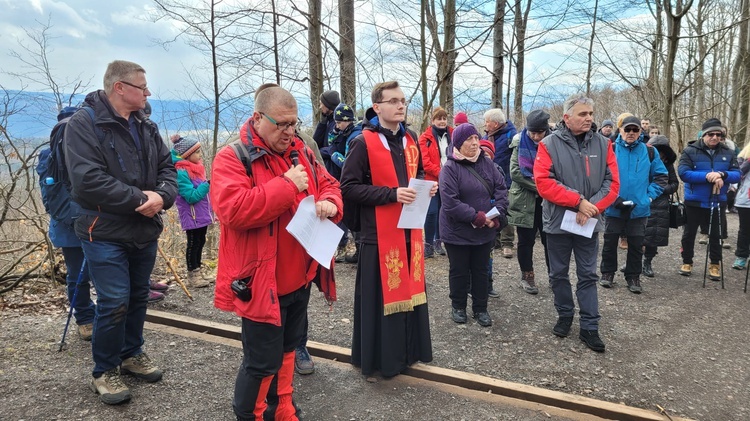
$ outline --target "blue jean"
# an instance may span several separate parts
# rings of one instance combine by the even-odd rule
[[[68,298],[71,306],[73,307],[75,320],[78,325],[92,324],[95,316],[95,306],[90,297],[90,278],[88,269],[85,270],[76,295],[75,290],[84,257],[84,253],[82,247],[63,247],[62,250],[67,270],[66,282]],[[73,301],[74,294],[76,298],[74,303]]]
[[[99,378],[104,372],[121,365],[122,360],[142,354],[143,332],[149,288],[149,278],[154,265],[158,242],[154,241],[141,248],[131,244],[100,241],[82,241],[82,246],[97,295],[96,315],[94,320],[92,344],[92,353],[95,366],[92,375]]]
[[[425,239],[425,243],[432,244],[436,240],[440,240],[439,236],[439,213],[441,205],[440,195],[438,194],[432,197],[429,205],[424,227]]]
[[[550,268],[549,274],[554,296],[554,304],[559,316],[564,317],[573,317],[575,308],[569,272],[571,253],[574,253],[576,262],[576,272],[578,280],[575,292],[579,307],[580,323],[580,328],[587,330],[597,330],[600,318],[598,305],[597,276],[596,267],[599,240],[598,233],[594,233],[592,239],[573,234],[547,234],[547,244]]]

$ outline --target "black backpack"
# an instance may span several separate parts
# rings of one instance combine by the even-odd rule
[[[41,151],[36,169],[39,176],[39,181],[43,203],[48,214],[54,219],[71,227],[80,210],[80,206],[71,199],[70,194],[71,188],[64,157],[64,135],[65,127],[72,116],[60,120],[51,131],[49,147]],[[104,140],[104,132],[94,124],[94,110],[89,107],[83,107],[74,112],[78,112],[82,109],[88,113],[95,131],[100,142]]]

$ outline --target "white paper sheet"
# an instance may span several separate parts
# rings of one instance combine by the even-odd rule
[[[561,229],[568,232],[586,237],[591,238],[594,230],[598,221],[596,218],[589,218],[583,226],[578,224],[576,221],[576,217],[577,213],[572,211],[566,210],[561,224]]]
[[[487,219],[492,219],[500,215],[500,213],[497,209],[497,207],[493,206],[491,210],[488,211],[485,215]]]
[[[435,184],[435,181],[420,180],[411,178],[408,187],[417,191],[416,199],[410,204],[403,205],[397,227],[401,229],[423,229],[431,198],[428,194]]]
[[[316,214],[315,201],[313,196],[308,196],[300,202],[299,206],[294,216],[285,229],[300,243],[310,256],[324,267],[330,270],[330,263],[332,259],[344,232],[335,224],[328,219],[320,219]]]

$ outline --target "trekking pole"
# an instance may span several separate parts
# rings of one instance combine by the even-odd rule
[[[717,197],[718,219],[718,229],[719,245],[721,254],[719,263],[721,271],[721,286],[722,290],[725,289],[724,280],[723,252],[721,251],[723,247],[722,243],[723,243],[722,217],[722,213],[721,204],[719,200],[719,196],[718,189],[714,189],[717,190],[716,197]]]
[[[706,279],[708,264],[710,247],[712,242],[711,239],[713,225],[714,205],[715,196],[713,193],[710,197],[710,213],[708,231],[708,243],[706,247],[705,263],[704,265],[703,282],[702,287],[705,288],[706,284]]]
[[[76,301],[80,285],[82,281],[86,268],[86,258],[84,257],[82,261],[81,267],[75,286],[72,298],[70,301],[70,308],[68,314],[67,319],[61,341],[59,345],[58,352],[62,352],[63,348],[65,344],[65,340],[71,318],[73,313],[74,305]],[[66,287],[67,290],[67,284]]]

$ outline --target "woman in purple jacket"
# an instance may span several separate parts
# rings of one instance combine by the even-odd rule
[[[178,209],[181,225],[187,236],[186,259],[188,274],[187,281],[188,285],[198,289],[209,285],[210,276],[201,273],[201,264],[202,252],[206,239],[207,229],[213,222],[213,214],[209,200],[209,183],[206,179],[205,168],[201,160],[200,143],[195,139],[181,137],[175,134],[171,139],[174,144],[172,156],[177,172],[178,195],[175,202]]]
[[[471,288],[473,316],[482,327],[492,326],[492,320],[487,310],[488,292],[488,265],[490,253],[497,231],[507,225],[506,212],[508,202],[505,181],[492,161],[485,157],[479,146],[479,133],[472,124],[466,123],[455,128],[452,138],[451,152],[440,173],[439,184],[442,206],[439,218],[440,234],[449,256],[449,282],[453,322],[467,323],[466,305],[468,293]],[[489,212],[497,210],[494,216]]]

